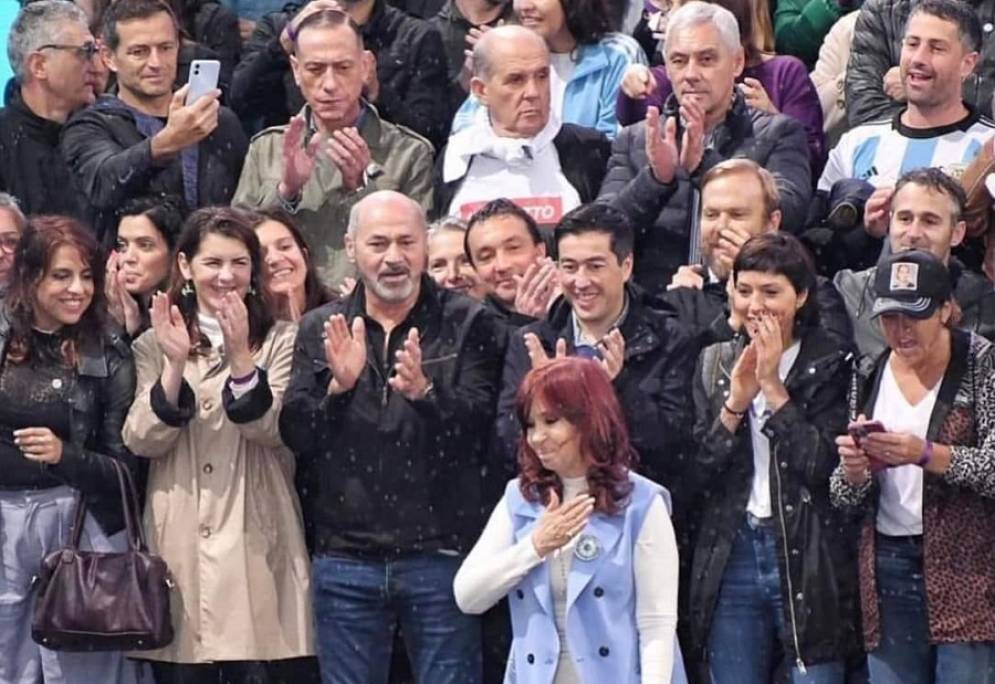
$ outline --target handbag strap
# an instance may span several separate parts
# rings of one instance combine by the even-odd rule
[[[130,471],[114,457],[110,457],[110,461],[115,471],[120,495],[130,551],[147,551],[147,546],[138,510],[138,499],[135,485]],[[76,509],[69,548],[75,550],[79,549],[87,505],[86,495],[80,490],[77,500]]]

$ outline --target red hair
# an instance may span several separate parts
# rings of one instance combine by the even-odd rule
[[[518,391],[516,406],[518,417],[523,430],[518,453],[520,489],[526,501],[547,503],[551,488],[562,498],[562,482],[554,472],[545,468],[528,442],[527,430],[533,405],[538,401],[554,416],[564,418],[579,431],[582,456],[587,466],[587,480],[590,494],[595,498],[595,511],[614,515],[627,505],[632,488],[627,474],[636,463],[636,454],[631,445],[624,416],[610,379],[598,362],[583,357],[568,357],[555,360],[528,373]]]

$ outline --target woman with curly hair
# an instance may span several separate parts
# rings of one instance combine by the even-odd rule
[[[640,682],[685,681],[683,663],[676,648],[678,562],[676,542],[668,511],[669,492],[631,471],[635,459],[620,406],[606,372],[591,358],[557,358],[528,373],[517,397],[517,412],[526,430],[519,449],[520,476],[509,483],[480,538],[453,580],[456,602],[465,613],[482,613],[507,595],[512,615],[513,639],[505,680],[558,683],[603,682],[634,684]]]

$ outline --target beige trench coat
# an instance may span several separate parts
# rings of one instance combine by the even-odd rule
[[[280,441],[278,421],[283,395],[289,381],[296,325],[276,323],[255,356],[256,366],[265,370],[274,401],[262,418],[238,425],[229,419],[222,404],[222,390],[229,376],[227,363],[218,351],[188,361],[183,377],[195,396],[195,415],[182,427],[167,426],[153,411],[149,397],[161,374],[164,358],[151,329],[133,344],[138,377],[136,397],[123,429],[124,442],[134,453],[151,459],[144,522],[151,550],[164,558],[177,584],[170,598],[175,640],[163,649],[135,654],[141,658],[182,663],[199,663],[228,660],[276,660],[314,654],[308,553],[305,547],[300,507],[294,488],[294,458]]]

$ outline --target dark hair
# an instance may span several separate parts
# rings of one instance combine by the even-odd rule
[[[623,212],[604,203],[595,202],[580,206],[565,214],[554,230],[554,241],[558,249],[562,239],[570,235],[577,235],[594,232],[609,235],[611,248],[619,263],[632,254],[634,247],[634,233],[627,216]]]
[[[115,0],[105,9],[102,20],[103,26],[101,33],[103,40],[111,51],[116,51],[120,43],[120,38],[117,25],[123,22],[146,19],[160,13],[166,13],[170,18],[176,30],[178,41],[180,34],[180,25],[171,7],[163,0]]]
[[[563,9],[565,25],[578,45],[596,43],[612,30],[612,20],[607,0],[559,0]]]
[[[474,265],[473,257],[469,248],[469,236],[474,227],[478,224],[494,218],[506,216],[516,217],[523,222],[534,244],[544,243],[537,224],[530,214],[509,199],[503,198],[498,198],[487,203],[473,214],[468,221],[464,239],[464,250],[470,265]]]
[[[748,0],[707,0],[730,11],[735,18],[739,27],[740,39],[744,52],[745,62],[748,66],[755,64],[761,60],[761,53],[756,44],[752,3]]]
[[[356,36],[361,51],[363,47],[363,38],[360,28],[347,12],[335,9],[327,8],[312,13],[302,19],[292,35],[295,54],[299,37],[304,30],[310,28],[318,28],[348,26]]]
[[[257,210],[248,213],[251,228],[255,231],[263,223],[267,221],[274,221],[286,227],[293,239],[304,256],[306,268],[304,285],[305,289],[305,309],[301,313],[305,313],[336,298],[319,277],[312,258],[310,248],[293,218],[284,210],[280,208],[273,209]],[[282,310],[286,304],[272,301],[267,291],[263,287],[263,292],[269,301],[271,310],[276,311],[281,316],[285,316],[286,312]]]
[[[909,184],[920,186],[945,195],[953,202],[955,209],[953,219],[955,223],[960,220],[964,212],[967,202],[966,192],[961,184],[939,168],[931,167],[926,167],[910,171],[902,175],[898,180],[895,186],[893,196],[899,192],[903,187]]]
[[[976,52],[981,50],[983,36],[981,22],[975,9],[961,0],[924,0],[912,6],[903,35],[907,32],[908,24],[916,14],[923,13],[956,24],[961,42],[969,51]]]
[[[160,194],[162,195],[137,197],[127,200],[117,213],[118,223],[125,217],[140,216],[147,218],[162,236],[170,249],[174,246],[188,212],[184,200],[176,195]]]
[[[623,412],[608,375],[595,360],[582,357],[567,357],[554,360],[543,366],[532,370],[525,376],[516,398],[517,417],[523,428],[518,453],[521,492],[526,501],[547,503],[550,490],[556,490],[562,499],[562,484],[555,473],[545,468],[528,442],[528,428],[533,405],[537,400],[557,416],[565,419],[580,432],[580,448],[587,465],[587,478],[590,494],[595,498],[595,511],[614,515],[627,505],[632,486],[627,473],[636,464],[637,456],[631,444]]]
[[[815,294],[817,283],[814,262],[810,254],[800,241],[792,235],[782,232],[774,232],[754,236],[744,243],[733,263],[733,283],[737,283],[738,273],[749,271],[783,275],[790,283],[797,294],[807,292],[809,296],[795,317],[796,325],[803,327],[808,327],[815,324],[819,314]]]
[[[11,332],[8,356],[14,362],[24,361],[32,356],[31,342],[35,313],[35,296],[38,285],[44,277],[58,248],[68,246],[77,249],[82,260],[90,269],[94,283],[94,290],[91,302],[77,323],[64,329],[61,361],[74,367],[79,359],[79,351],[82,346],[98,344],[103,334],[104,312],[104,264],[98,244],[91,231],[74,219],[66,216],[43,215],[30,217],[14,253],[5,304],[10,318]]]
[[[251,259],[251,269],[250,290],[244,299],[248,312],[250,349],[258,350],[275,321],[261,292],[259,277],[262,271],[261,252],[258,239],[250,224],[249,217],[242,211],[228,207],[208,207],[193,212],[187,220],[175,248],[175,256],[168,293],[170,303],[179,307],[193,342],[192,353],[201,353],[210,343],[200,334],[197,317],[196,293],[185,295],[182,291],[186,282],[179,268],[179,254],[184,254],[189,263],[199,251],[202,242],[209,235],[217,235],[239,241],[247,248]]]

